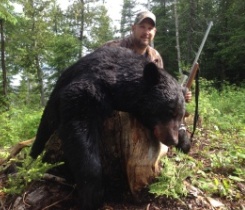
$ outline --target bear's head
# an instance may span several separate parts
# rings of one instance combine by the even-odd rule
[[[178,144],[178,132],[185,110],[185,106],[184,91],[180,84],[172,76],[162,69],[160,69],[152,62],[145,65],[143,74],[144,92],[140,97],[138,102],[139,106],[135,112],[135,116],[146,126],[152,130],[155,137],[161,142],[169,146]]]

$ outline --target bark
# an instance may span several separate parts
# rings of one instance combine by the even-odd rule
[[[195,41],[194,37],[195,31],[196,11],[196,1],[194,0],[190,0],[189,3],[189,26],[187,38],[188,48],[188,60],[190,64],[191,62],[193,57],[194,49],[194,45]]]
[[[142,190],[146,187],[153,181],[155,177],[159,175],[161,167],[160,166],[159,161],[162,156],[166,154],[167,150],[167,147],[160,143],[160,142],[153,138],[149,130],[147,129],[133,117],[126,113],[119,112],[116,120],[120,123],[114,123],[114,129],[110,130],[108,125],[104,128],[108,129],[104,131],[110,135],[110,131],[121,129],[121,134],[119,138],[115,139],[119,149],[121,153],[122,166],[126,173],[126,176],[128,181],[129,187],[133,195],[137,200],[140,199],[140,194]],[[109,121],[115,121],[115,117],[114,119],[109,119]]]
[[[176,34],[176,46],[177,54],[177,58],[179,73],[182,74],[181,65],[181,55],[180,51],[179,38],[179,24],[178,20],[177,5],[177,0],[175,0],[174,5],[175,22]]]
[[[35,64],[37,72],[39,87],[40,96],[41,100],[40,98],[41,106],[43,106],[44,108],[45,104],[44,88],[43,80],[43,76],[42,69],[41,69],[38,55],[36,55],[35,58]],[[35,41],[35,45],[37,44]]]
[[[1,49],[1,59],[2,75],[2,85],[3,89],[2,89],[3,91],[2,92],[4,96],[7,96],[7,72],[5,62],[5,49],[4,32],[4,20],[2,19],[0,19],[0,27]]]
[[[79,35],[80,44],[79,57],[77,58],[81,58],[83,55],[83,51],[82,47],[83,49],[84,30],[84,12],[85,8],[84,4],[85,6],[84,0],[80,0],[81,2],[82,7],[81,10],[81,21],[80,25],[81,23],[80,28],[80,37]]]

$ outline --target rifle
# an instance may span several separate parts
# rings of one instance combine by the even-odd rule
[[[194,135],[197,123],[199,117],[198,110],[198,104],[199,90],[199,86],[198,79],[196,79],[196,83],[195,100],[196,105],[195,110],[194,120],[193,125],[193,130],[191,134],[190,139],[186,137],[185,127],[183,126],[184,124],[181,125],[179,131],[179,142],[177,146],[177,148],[180,148],[184,153],[188,153],[190,149],[190,142],[192,142],[192,139]],[[213,26],[213,22],[211,21],[208,26],[208,28],[205,34],[201,44],[199,48],[198,52],[193,63],[190,71],[189,76],[186,75],[182,73],[182,80],[181,85],[186,87],[186,88],[190,89],[191,86],[194,79],[195,79],[198,72],[199,67],[198,60],[201,53],[206,40],[212,26]]]
[[[199,68],[198,60],[202,51],[204,45],[206,41],[208,35],[212,26],[213,26],[213,22],[211,21],[209,24],[203,39],[198,51],[198,52],[193,63],[190,71],[189,76],[188,76],[184,74],[182,76],[181,81],[182,79],[181,85],[182,85],[188,88],[189,89],[191,87],[192,83],[196,76],[197,72]]]

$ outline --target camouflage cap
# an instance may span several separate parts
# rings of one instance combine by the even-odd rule
[[[156,24],[156,18],[155,16],[152,12],[148,11],[145,11],[138,13],[135,20],[134,24],[140,24],[144,19],[149,18],[153,21],[154,27]]]

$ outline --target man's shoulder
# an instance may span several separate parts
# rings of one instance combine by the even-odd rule
[[[121,42],[121,39],[116,39],[118,40],[111,40],[105,43],[104,46],[111,46],[109,47],[114,46],[120,46]]]
[[[162,68],[163,68],[164,64],[163,65],[163,60],[160,54],[157,50],[150,46],[148,46],[147,51],[148,56],[150,59],[151,60],[158,64],[159,67]]]
[[[150,46],[148,46],[148,53],[155,57],[159,57],[160,55],[160,54],[157,50]]]
[[[109,41],[104,44],[105,46],[120,47],[131,48],[132,42],[130,38],[131,37],[126,37],[124,38],[112,40]]]

